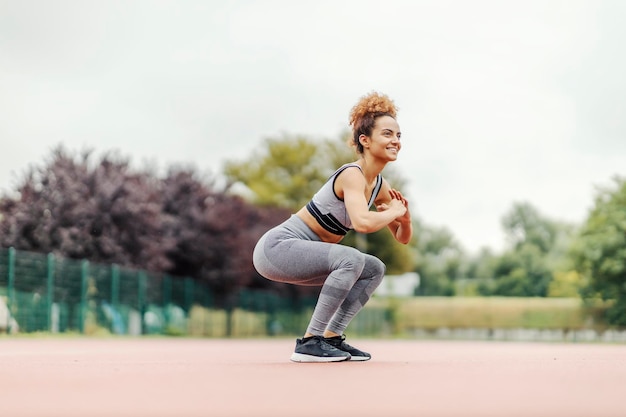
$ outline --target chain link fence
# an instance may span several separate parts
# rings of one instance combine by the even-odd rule
[[[306,329],[316,298],[287,299],[270,292],[242,289],[227,300],[219,300],[205,283],[188,277],[176,277],[123,268],[116,265],[106,265],[36,253],[10,249],[0,249],[0,332],[17,333],[49,332],[56,333],[143,335],[148,334],[218,337],[249,337],[273,335],[299,335]],[[380,333],[385,326],[385,311],[376,309],[362,310],[351,325],[351,334],[371,335]]]

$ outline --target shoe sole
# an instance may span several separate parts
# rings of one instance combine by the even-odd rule
[[[316,356],[297,353],[292,353],[290,360],[294,362],[303,363],[323,363],[338,362],[347,361],[351,359],[350,355],[346,356],[342,356],[322,357]]]
[[[367,361],[371,359],[371,357],[359,356],[351,356],[350,361]]]

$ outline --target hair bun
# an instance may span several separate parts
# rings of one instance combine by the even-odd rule
[[[361,119],[370,114],[388,114],[394,118],[396,118],[397,108],[392,100],[387,95],[376,92],[372,92],[362,97],[352,109],[350,113],[349,123],[351,126],[355,126],[356,122]]]

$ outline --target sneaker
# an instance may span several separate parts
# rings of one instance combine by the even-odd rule
[[[319,336],[313,336],[296,340],[296,347],[294,352],[291,357],[291,361],[298,362],[336,362],[349,360],[352,356],[350,354],[342,350],[336,348],[327,343],[323,337]]]
[[[371,355],[347,344],[345,341],[346,335],[342,335],[328,338],[323,338],[327,343],[340,350],[349,353],[352,361],[366,361],[371,359]]]

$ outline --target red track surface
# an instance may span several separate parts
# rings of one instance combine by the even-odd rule
[[[0,338],[0,417],[93,416],[266,416],[277,417],[340,416],[344,417],[447,416],[542,416],[591,417],[626,416],[626,346],[622,345],[364,340],[350,340],[353,344],[372,353],[372,361],[325,364],[296,364],[289,361],[295,340],[128,339],[25,339]]]

